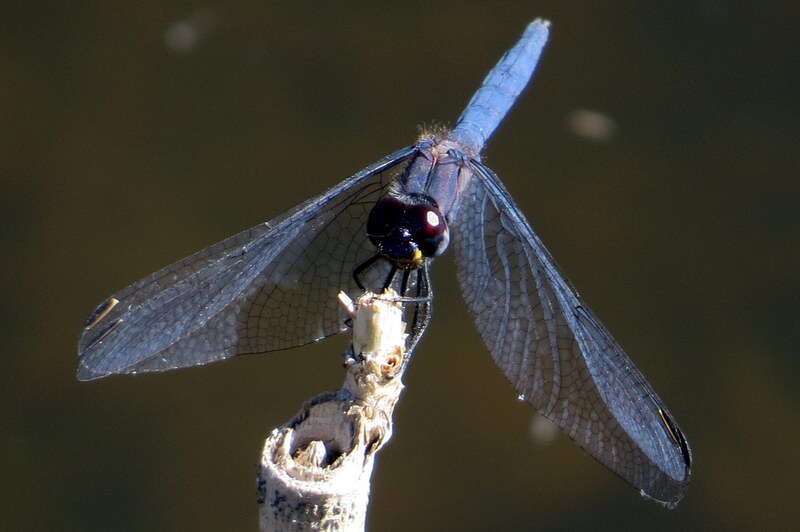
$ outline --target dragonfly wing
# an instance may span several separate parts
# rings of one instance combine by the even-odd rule
[[[456,215],[454,242],[462,291],[482,337],[496,362],[520,394],[535,406],[540,413],[558,425],[595,458],[641,490],[643,494],[671,506],[680,500],[689,482],[691,465],[691,452],[687,441],[661,401],[612,336],[596,318],[561,274],[555,262],[497,177],[490,169],[475,161],[469,161],[473,175],[461,199]]]
[[[339,290],[358,293],[351,274],[354,267],[374,253],[363,226],[371,206],[403,168],[416,148],[408,146],[368,167],[317,197],[309,200],[276,219],[238,234],[167,267],[120,291],[104,302],[91,314],[79,342],[79,379],[87,380],[112,374],[157,371],[204,364],[239,354],[257,353],[294,347],[343,331],[344,315],[335,297]],[[388,265],[377,265],[372,272],[373,277],[381,277]]]

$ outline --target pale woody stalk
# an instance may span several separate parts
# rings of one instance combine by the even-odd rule
[[[365,527],[371,476],[376,454],[391,437],[393,411],[403,387],[401,379],[404,370],[406,333],[401,304],[392,300],[393,294],[376,295],[367,292],[354,304],[345,294],[340,294],[340,301],[349,309],[353,324],[353,351],[347,356],[345,380],[340,390],[319,395],[307,401],[300,412],[287,424],[273,430],[264,445],[259,472],[259,519],[261,531],[302,531],[306,530],[363,531]]]

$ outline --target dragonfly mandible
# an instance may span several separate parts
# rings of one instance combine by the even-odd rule
[[[409,349],[412,353],[430,318],[432,294],[427,274],[431,261],[451,247],[455,252],[458,276],[467,306],[492,357],[521,396],[562,429],[587,452],[650,497],[672,507],[681,499],[689,483],[692,462],[689,444],[674,419],[633,363],[566,279],[496,174],[481,161],[481,149],[530,80],[549,35],[549,23],[536,19],[492,69],[450,132],[423,135],[416,143],[391,154],[281,216],[247,230],[162,269],[114,294],[90,314],[80,339],[78,379],[87,380],[111,375],[156,372],[205,364],[238,355],[269,352],[306,344],[345,331],[347,315],[335,298],[340,289],[355,297],[365,289],[391,289],[415,297],[417,308]]]

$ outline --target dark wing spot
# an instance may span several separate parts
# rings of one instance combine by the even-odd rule
[[[95,325],[105,317],[106,317],[111,310],[119,303],[118,299],[112,297],[97,306],[87,319],[85,325],[85,329],[89,329]]]
[[[666,430],[671,439],[680,447],[687,468],[691,468],[691,454],[687,441],[680,430],[665,410],[659,408],[658,412]]]

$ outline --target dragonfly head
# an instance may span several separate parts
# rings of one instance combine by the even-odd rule
[[[380,199],[371,210],[367,223],[367,232],[370,239],[381,254],[401,269],[415,269],[421,266],[425,259],[437,256],[444,252],[449,242],[449,231],[445,220],[434,200],[424,195],[389,195]]]

